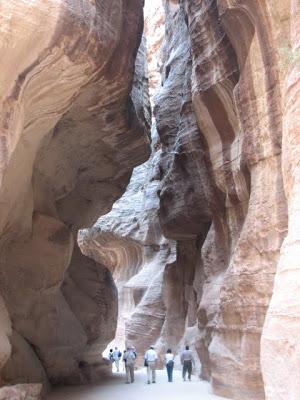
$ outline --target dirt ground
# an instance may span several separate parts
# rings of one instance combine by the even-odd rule
[[[146,370],[141,370],[136,372],[135,377],[135,382],[132,384],[125,384],[125,376],[124,372],[114,373],[113,377],[100,385],[61,388],[56,390],[46,397],[46,400],[114,400],[118,399],[131,400],[219,400],[225,400],[224,398],[213,395],[209,384],[193,377],[191,382],[187,381],[183,382],[181,376],[180,371],[174,371],[174,380],[171,384],[167,380],[166,371],[157,371],[157,383],[148,385],[146,375]]]

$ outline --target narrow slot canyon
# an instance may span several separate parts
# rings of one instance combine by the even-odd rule
[[[218,400],[300,400],[300,233],[298,216],[300,185],[300,60],[300,0],[0,0],[0,400],[91,400],[121,396],[129,400],[158,398]],[[114,373],[106,356],[115,345],[122,350],[133,345],[136,350],[136,382],[126,386],[124,372]],[[172,384],[167,383],[166,371],[158,371],[157,385],[147,386],[143,354],[153,345],[158,355],[157,370],[165,369],[164,356],[169,347],[175,355],[175,378]],[[192,382],[182,382],[180,356],[186,345],[190,346],[195,359]]]

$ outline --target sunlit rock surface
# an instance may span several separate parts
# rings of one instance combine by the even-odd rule
[[[290,15],[294,13],[296,22],[299,5],[296,1],[291,9],[288,2],[212,1],[175,2],[166,1],[166,38],[163,51],[163,85],[156,98],[154,110],[163,153],[161,164],[162,176],[159,213],[162,230],[166,237],[176,240],[183,257],[189,257],[194,252],[188,315],[194,315],[197,309],[197,328],[192,333],[202,364],[201,376],[212,380],[213,389],[218,394],[236,399],[263,399],[265,395],[261,364],[263,368],[267,398],[295,398],[295,384],[287,386],[283,384],[283,378],[276,381],[272,375],[274,364],[279,376],[283,365],[273,359],[278,352],[286,353],[286,346],[275,342],[279,332],[276,328],[281,302],[285,302],[282,284],[279,277],[265,328],[261,347],[261,337],[270,300],[282,242],[287,232],[287,211],[282,172],[282,160],[287,159],[281,149],[282,135],[282,122],[286,120],[286,132],[297,132],[295,107],[285,107],[282,102],[284,82],[291,64],[284,54],[297,51],[297,44],[291,50],[289,41]],[[297,72],[294,66],[287,96],[295,104]],[[289,329],[283,322],[279,338],[285,338]],[[282,358],[289,371],[294,371],[293,361]],[[185,268],[191,268],[193,261],[185,261]],[[295,21],[291,37],[297,36]],[[191,317],[186,326],[196,323]]]
[[[149,155],[149,139],[150,115],[146,75],[139,65],[144,63],[145,54],[142,49],[137,53],[143,29],[143,0],[126,2],[121,0],[105,1],[51,0],[25,1],[3,0],[0,7],[0,99],[0,203],[0,236],[1,250],[0,273],[0,375],[3,382],[32,382],[79,383],[99,379],[104,368],[101,364],[101,352],[114,335],[117,319],[117,292],[109,271],[81,254],[76,243],[77,228],[91,226],[102,213],[107,212],[117,198],[121,196],[129,180],[133,167],[145,161]]]
[[[147,40],[147,56],[149,76],[149,87],[150,99],[152,100],[161,82],[161,68],[162,64],[161,59],[161,49],[165,31],[165,13],[162,0],[146,0],[145,3],[144,13],[145,17],[144,28],[144,34]]]
[[[300,270],[299,257],[300,253],[299,236],[299,182],[300,173],[299,169],[300,133],[300,33],[299,25],[300,17],[300,1],[291,1],[291,19],[288,34],[291,40],[291,47],[282,47],[282,56],[281,61],[286,70],[285,80],[282,85],[283,119],[282,164],[284,187],[288,205],[288,233],[282,245],[280,258],[277,268],[273,294],[264,327],[261,345],[261,361],[267,400],[281,399],[286,400],[298,398],[300,393],[300,383],[298,378],[300,354],[299,342],[300,322],[300,302],[299,298],[300,278]],[[278,37],[281,32],[277,23],[274,30]],[[273,23],[280,22],[277,17]]]
[[[197,360],[196,374],[212,382],[214,393],[238,400],[299,400],[299,244],[298,201],[300,34],[299,0],[268,1],[238,0],[166,0],[162,4],[149,3],[145,34],[148,38],[149,88],[153,98],[155,123],[152,129],[152,152],[149,161],[135,169],[130,181],[131,169],[148,158],[150,117],[145,42],[141,46],[143,0],[84,1],[70,0],[2,1],[0,15],[0,91],[1,97],[0,132],[0,233],[0,366],[2,382],[74,383],[91,381],[105,373],[100,354],[113,337],[118,345],[134,344],[140,356],[149,345],[155,345],[161,356],[169,346],[178,353],[186,343],[191,345]],[[119,317],[117,322],[117,292],[118,288]],[[131,180],[125,193],[111,208]],[[160,52],[164,28],[165,38]]]
[[[133,292],[127,297],[120,293],[122,304],[129,304],[126,316],[126,340],[136,342],[139,350],[152,342],[161,353],[169,346],[177,350],[190,343],[201,361],[200,377],[211,380],[215,393],[238,400],[283,399],[296,399],[300,392],[297,381],[298,345],[294,339],[299,331],[297,316],[297,160],[299,54],[299,1],[290,2],[200,1],[165,1],[165,36],[160,59],[156,52],[159,34],[151,34],[150,66],[155,56],[159,60],[157,68],[148,75],[157,83],[157,72],[161,72],[161,85],[154,100],[154,115],[159,138],[155,137],[151,159],[145,167],[148,171],[143,177],[142,169],[136,170],[125,195],[108,215],[100,219],[92,231],[84,234],[85,252],[110,268],[123,289],[128,287]],[[161,256],[155,263],[158,273],[150,280],[145,267],[151,264],[144,235],[155,222],[158,239],[172,248],[170,259],[163,257],[163,249],[158,250]],[[147,34],[155,27],[158,33],[161,28],[153,6]],[[147,191],[156,167],[158,172],[155,187],[159,200]],[[155,198],[152,215],[144,204]],[[90,249],[86,238],[94,242]]]

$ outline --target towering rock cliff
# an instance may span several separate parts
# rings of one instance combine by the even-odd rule
[[[239,400],[280,399],[290,400],[300,395],[297,378],[298,346],[295,339],[299,330],[296,292],[298,288],[297,251],[297,161],[299,52],[299,2],[255,2],[247,0],[229,1],[165,0],[165,36],[159,68],[162,82],[154,101],[155,139],[151,160],[145,167],[148,171],[144,186],[141,172],[134,174],[126,196],[109,215],[99,220],[92,235],[97,254],[101,253],[101,263],[108,264],[118,279],[122,266],[122,285],[131,289],[130,311],[127,315],[126,340],[137,342],[138,349],[143,351],[148,343],[155,343],[162,352],[168,344],[178,349],[185,343],[193,344],[201,361],[201,377],[212,380],[213,390],[218,394]],[[159,241],[168,247],[170,256],[155,259],[158,274],[147,275],[148,282],[139,278],[152,262],[144,236],[155,220]],[[138,182],[145,206],[133,210],[135,195],[131,190]],[[159,200],[159,207],[154,192],[149,193],[148,188],[154,181]],[[149,198],[153,199],[150,215],[146,205]],[[148,313],[150,309],[154,316],[149,322]],[[151,38],[154,49],[157,41]],[[154,59],[151,47],[150,61]]]
[[[160,182],[160,174],[158,164],[160,160],[157,139],[153,137],[153,150],[151,158],[144,164],[134,170],[130,183],[121,199],[115,203],[111,212],[99,219],[92,229],[79,231],[79,244],[84,254],[93,258],[106,267],[111,271],[119,291],[119,322],[116,334],[115,343],[121,346],[125,345],[124,341],[135,346],[142,362],[144,352],[148,346],[156,342],[161,336],[165,318],[166,307],[163,296],[163,289],[164,271],[167,264],[174,261],[175,243],[164,238],[161,231],[158,216],[159,200],[157,193]]]
[[[194,264],[194,275],[191,292],[197,301],[189,307],[197,308],[198,334],[199,341],[197,347],[202,364],[202,376],[212,379],[213,388],[216,393],[237,399],[263,399],[265,394],[260,365],[269,365],[264,371],[267,382],[272,370],[265,347],[260,351],[260,341],[265,317],[271,296],[281,245],[287,230],[287,213],[282,174],[282,116],[284,109],[282,102],[282,89],[288,66],[284,62],[283,49],[289,50],[289,19],[292,12],[288,4],[242,1],[184,1],[180,3],[166,1],[166,37],[164,51],[164,75],[163,86],[156,99],[155,114],[164,154],[161,163],[163,174],[160,196],[160,220],[165,236],[177,241],[178,250],[188,257],[192,253],[190,246],[194,249],[193,261],[185,262],[185,266]],[[266,383],[267,397],[273,391]]]
[[[288,208],[288,233],[282,245],[280,258],[275,279],[273,294],[264,327],[261,345],[261,362],[265,385],[266,396],[267,400],[284,399],[297,399],[300,393],[299,370],[299,344],[300,320],[299,288],[300,282],[299,259],[300,250],[299,241],[299,167],[298,162],[299,158],[300,122],[300,34],[300,5],[299,1],[292,0],[290,11],[287,20],[290,24],[288,33],[286,33],[285,40],[290,39],[281,50],[281,62],[286,68],[282,89],[283,134],[282,143],[282,169],[284,185]],[[277,37],[279,32],[277,24]]]
[[[2,382],[29,382],[76,383],[98,379],[101,366],[101,352],[113,337],[117,318],[117,292],[111,274],[107,269],[81,254],[75,240],[78,228],[90,226],[101,214],[107,212],[126,187],[133,167],[146,160],[149,154],[149,139],[150,115],[147,86],[140,66],[145,56],[142,47],[137,55],[143,28],[143,0],[123,1],[58,0],[19,1],[3,0],[0,7],[1,28],[0,127],[1,136],[0,237],[1,248],[0,271],[0,374]]]
[[[289,333],[291,324],[295,327],[292,336],[299,330],[297,321],[285,323],[295,305],[293,290],[289,290],[289,296],[284,298],[291,276],[285,272],[292,267],[288,261],[296,250],[290,251],[296,238],[290,232],[284,244],[278,274],[284,274],[286,278],[277,277],[274,294],[264,328],[264,323],[272,293],[282,242],[287,232],[287,210],[290,220],[294,221],[293,206],[286,207],[286,198],[296,200],[291,194],[290,176],[295,176],[296,170],[292,163],[295,140],[298,132],[296,104],[297,82],[299,78],[298,35],[299,3],[280,2],[222,1],[166,1],[166,37],[164,51],[163,86],[156,99],[155,114],[163,152],[161,167],[163,174],[160,196],[160,223],[166,237],[176,240],[178,249],[187,244],[182,254],[191,255],[190,245],[195,251],[193,291],[196,298],[197,315],[199,332],[198,352],[202,363],[202,376],[212,379],[214,392],[236,399],[268,399],[289,399],[299,397],[299,389],[295,383],[287,387],[284,383],[283,365],[293,372],[298,359],[288,361],[288,348],[294,348]],[[286,78],[288,82],[286,106],[283,99]],[[295,223],[289,225],[289,231],[295,232]],[[185,268],[193,264],[185,261]],[[262,364],[265,386],[261,375]],[[273,369],[278,372],[274,379]],[[297,288],[295,276],[293,287]]]
[[[298,186],[300,46],[300,0],[164,0],[163,4],[148,3],[145,33],[148,37],[148,65],[153,108],[152,149],[149,161],[135,169],[125,193],[117,202],[130,178],[133,167],[145,161],[149,155],[150,105],[148,95],[148,77],[144,40],[141,44],[143,0],[124,0],[12,1],[4,0],[1,5],[0,110],[1,137],[0,234],[0,375],[3,382],[82,382],[94,380],[101,369],[101,353],[115,334],[118,344],[134,343],[140,355],[153,343],[161,355],[170,346],[178,352],[189,343],[197,355],[197,374],[211,382],[215,393],[237,400],[299,400],[299,271]],[[119,317],[117,322],[117,299],[119,303]]]

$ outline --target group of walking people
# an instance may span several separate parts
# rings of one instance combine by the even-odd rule
[[[114,351],[111,348],[109,357],[112,363],[115,363],[118,372],[119,370],[119,364],[122,357],[124,363],[126,374],[126,383],[129,384],[134,382],[134,376],[135,364],[137,357],[136,349],[132,346],[129,346],[123,353],[123,358],[121,353],[116,346]],[[156,369],[158,360],[158,356],[153,346],[151,346],[146,352],[144,356],[144,366],[147,367],[147,383],[156,383]],[[180,354],[180,359],[182,366],[182,377],[185,382],[187,376],[189,381],[191,379],[193,366],[195,365],[193,354],[188,345],[186,346],[184,351]],[[164,358],[167,374],[168,382],[173,382],[173,372],[175,355],[173,354],[171,349],[168,349]]]

